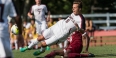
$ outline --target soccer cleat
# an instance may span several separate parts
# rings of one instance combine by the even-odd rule
[[[89,53],[88,57],[95,57],[95,55],[91,53]]]
[[[50,50],[50,46],[48,46],[47,45],[46,50]]]
[[[24,52],[29,48],[27,46],[23,48],[20,48],[20,52]]]
[[[37,56],[45,52],[46,51],[42,51],[38,50],[39,51],[36,51],[32,54],[35,56]]]

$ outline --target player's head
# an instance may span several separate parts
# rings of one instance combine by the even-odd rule
[[[75,0],[73,3],[73,5],[72,10],[75,15],[80,14],[82,7],[82,1],[80,0]]]
[[[35,0],[36,4],[41,4],[41,0]]]

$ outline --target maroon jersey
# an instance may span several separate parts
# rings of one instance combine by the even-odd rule
[[[83,45],[82,44],[82,34],[80,32],[76,31],[72,33],[72,34],[68,39],[68,40],[70,43],[68,47],[67,46],[66,50],[69,49],[71,50],[71,53],[81,53]]]

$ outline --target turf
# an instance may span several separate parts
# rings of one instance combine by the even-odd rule
[[[103,46],[91,47],[89,48],[89,52],[93,53],[93,55],[94,53],[96,57],[91,57],[94,58],[116,58],[116,45],[106,45],[108,46]],[[52,50],[47,51],[44,53],[38,56],[33,56],[33,52],[37,50],[29,50],[25,52],[21,52],[18,50],[13,50],[14,58],[42,58],[48,53],[53,50],[55,49],[50,49]],[[58,56],[56,57],[54,58],[61,58]]]

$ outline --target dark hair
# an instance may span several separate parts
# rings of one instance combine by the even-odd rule
[[[78,4],[80,9],[81,7],[82,9],[82,1],[80,0],[74,0],[73,4]]]

